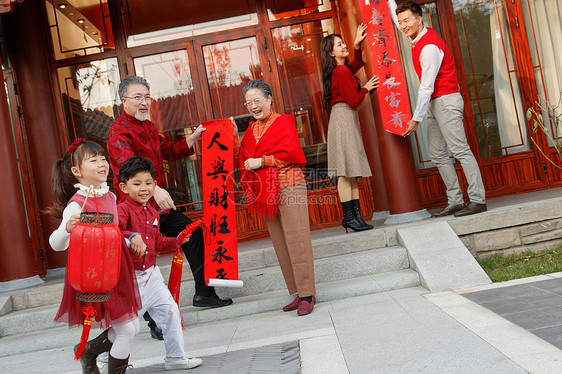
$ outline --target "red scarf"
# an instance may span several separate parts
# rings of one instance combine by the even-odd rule
[[[260,215],[267,213],[271,220],[276,212],[281,201],[281,190],[278,180],[279,169],[275,166],[256,169],[250,171],[244,170],[244,161],[250,158],[259,158],[272,155],[279,160],[304,166],[306,161],[298,135],[294,118],[290,115],[280,115],[269,127],[257,142],[250,127],[246,132],[241,143],[240,152],[238,159],[238,166],[241,171],[241,182],[251,214],[255,211]]]

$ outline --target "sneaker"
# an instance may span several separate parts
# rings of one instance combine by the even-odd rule
[[[203,361],[199,358],[177,357],[165,357],[165,370],[172,370],[191,369],[197,367],[201,365]]]
[[[100,374],[108,374],[108,362],[103,360],[102,358],[101,360],[99,355],[96,363]]]

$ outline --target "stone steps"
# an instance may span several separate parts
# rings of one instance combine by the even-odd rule
[[[349,234],[343,233],[339,227],[312,232],[313,239],[312,241],[315,260],[374,249],[397,245],[395,230],[390,231],[381,229],[377,229]],[[62,288],[63,276],[56,279],[47,280],[46,284],[27,289],[14,291],[3,294],[11,297],[11,310],[15,311],[60,303],[62,296]],[[269,268],[278,266],[276,255],[269,239],[242,243],[239,246],[239,271],[241,277],[244,272]],[[184,261],[182,277],[182,294],[193,294],[194,290],[191,273],[188,263]],[[163,256],[156,259],[165,280],[169,279],[172,256]],[[239,294],[235,291],[226,290],[222,295],[229,295],[232,291],[237,298]],[[187,300],[185,305],[191,304],[191,300]],[[254,275],[259,277],[259,271]],[[184,301],[180,301],[181,306]]]
[[[70,350],[73,345],[77,344],[81,333],[79,328],[70,329],[63,325],[56,325],[51,321],[58,307],[44,306],[28,310],[11,313],[11,319],[0,318],[0,330],[10,326],[11,335],[0,338],[0,357],[33,352],[41,350],[65,348]],[[419,285],[419,275],[411,269],[402,269],[393,271],[317,284],[317,302],[322,303],[350,297],[388,291],[401,288],[414,287]],[[203,309],[190,306],[181,308],[182,313],[186,327],[196,324],[235,318],[243,316],[277,310],[282,314],[281,307],[293,300],[284,290],[270,292],[242,297],[235,300],[233,305],[217,309]],[[146,323],[141,323],[141,334],[148,334],[149,330]],[[102,331],[95,329],[90,332],[90,337],[96,336]]]
[[[322,258],[315,260],[315,275],[317,284],[327,284],[338,281],[406,269],[409,265],[406,250],[401,247],[387,247]],[[50,304],[18,310],[0,317],[0,337],[56,327],[52,320],[59,306],[60,297],[50,299]],[[235,297],[235,304],[239,303],[241,298],[261,295],[267,299],[272,292],[287,292],[279,265],[239,273],[240,279],[244,281],[244,288],[223,288],[218,291],[222,297]],[[193,281],[187,280],[182,283],[179,303],[181,308],[192,305]],[[41,300],[46,302],[45,295],[39,296],[35,291],[28,296],[36,305]],[[50,292],[60,292],[62,286],[56,287],[52,286]],[[210,314],[220,314],[219,309],[214,309]]]

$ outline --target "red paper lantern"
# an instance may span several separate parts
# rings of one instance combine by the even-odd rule
[[[119,279],[121,256],[122,233],[113,222],[113,214],[81,213],[80,221],[71,232],[67,264],[68,279],[69,283],[77,292],[77,299],[86,302],[101,302],[109,299],[111,290],[116,286]]]

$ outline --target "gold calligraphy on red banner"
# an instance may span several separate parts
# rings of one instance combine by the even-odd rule
[[[231,120],[217,120],[203,123],[202,124],[206,129],[202,135],[202,166],[204,222],[206,227],[205,250],[205,265],[204,272],[206,284],[209,284],[209,279],[238,280],[238,256],[233,173],[234,169],[233,150],[233,128]]]
[[[381,83],[377,90],[384,130],[402,136],[406,130],[406,124],[411,118],[407,88],[402,72],[398,46],[393,27],[393,23],[386,0],[357,0],[360,6],[363,22],[367,27],[367,36],[366,41],[370,57],[373,64],[374,74],[379,77]]]

